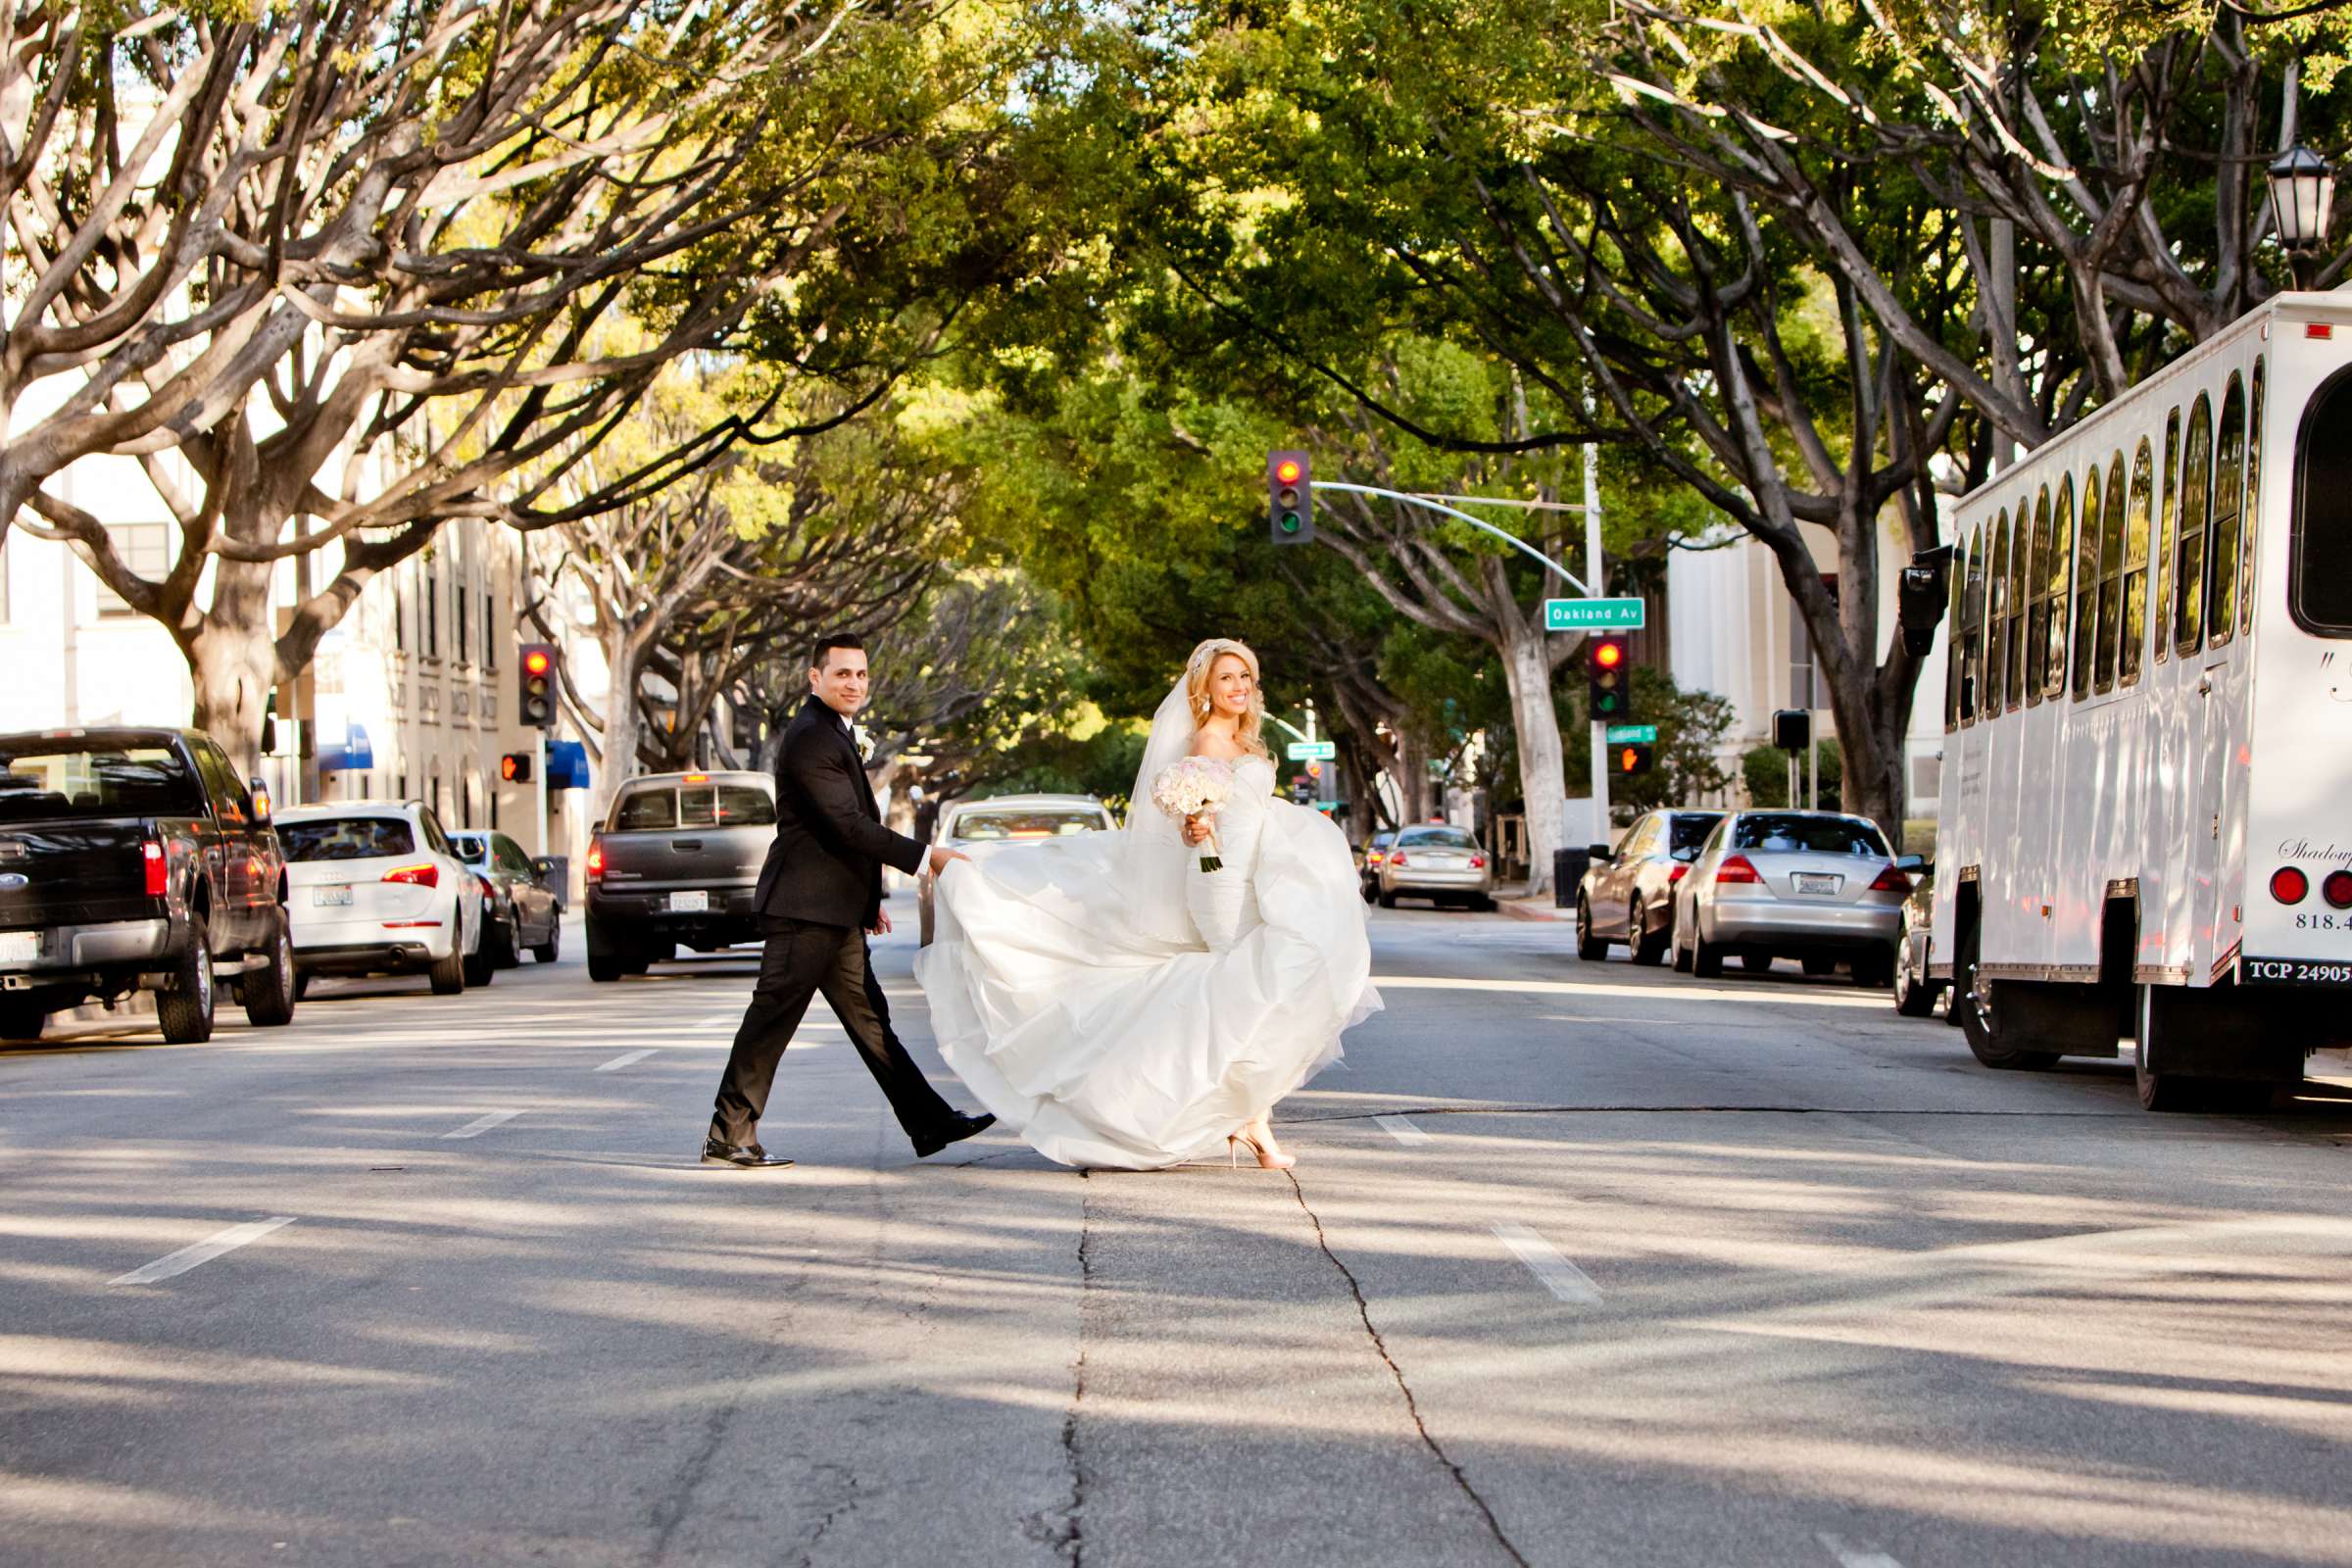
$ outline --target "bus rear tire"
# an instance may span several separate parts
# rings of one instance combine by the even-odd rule
[[[1962,1027],[1972,1053],[1983,1065],[1997,1070],[2042,1071],[2052,1068],[2060,1057],[2054,1053],[2017,1049],[2004,1043],[2001,1034],[1997,997],[1979,997],[1971,995]],[[1978,983],[1989,992],[2000,983]]]
[[[2143,1109],[2161,1113],[2249,1111],[2267,1108],[2274,1089],[2270,1081],[2203,1076],[2154,1068],[2153,1058],[2170,1054],[2166,1049],[2185,1022],[2170,1016],[2180,1009],[2166,1004],[2180,995],[2180,988],[2141,983],[2137,988],[2133,1058],[2136,1099]]]

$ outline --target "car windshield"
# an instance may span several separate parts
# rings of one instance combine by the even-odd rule
[[[1474,852],[1478,847],[1475,840],[1466,832],[1457,828],[1440,827],[1411,829],[1399,835],[1396,846],[1401,849],[1418,848],[1440,848]]]
[[[754,785],[704,782],[653,784],[636,788],[622,796],[612,823],[615,831],[707,827],[773,826],[775,820],[774,804],[765,790]]]
[[[1671,820],[1670,854],[1678,861],[1690,861],[1696,858],[1710,834],[1722,818],[1717,813],[1676,813]]]
[[[404,818],[384,816],[355,816],[279,822],[278,835],[289,862],[336,861],[406,856],[416,853],[415,831]]]
[[[1037,839],[1102,830],[1108,825],[1102,813],[1094,808],[973,808],[957,815],[954,823],[951,836],[959,841],[974,842]]]
[[[1888,858],[1886,846],[1875,825],[1859,818],[1792,813],[1753,813],[1740,817],[1734,826],[1730,847],[1739,850]]]
[[[161,747],[61,746],[51,739],[0,751],[0,823],[36,821],[92,813],[134,815],[199,815],[204,809],[201,782],[173,749]]]

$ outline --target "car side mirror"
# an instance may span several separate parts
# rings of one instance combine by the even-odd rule
[[[1593,843],[1587,846],[1588,859],[1593,863],[1609,863],[1615,858],[1607,844]]]
[[[552,858],[544,857],[532,858],[529,863],[535,878],[543,881],[554,874],[555,867]]]
[[[1932,862],[1926,857],[1918,855],[1904,855],[1894,860],[1895,869],[1916,876],[1925,876],[1932,873]]]

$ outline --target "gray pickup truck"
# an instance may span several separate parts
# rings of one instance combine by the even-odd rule
[[[769,775],[745,771],[648,774],[628,781],[617,794],[608,818],[592,839],[585,866],[587,965],[592,981],[611,982],[675,956],[679,944],[704,953],[760,940],[753,893],[775,826],[774,786]]]

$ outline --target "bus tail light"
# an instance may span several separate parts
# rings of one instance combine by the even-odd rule
[[[1878,875],[1870,887],[1870,891],[1895,893],[1907,897],[1913,890],[1910,878],[1890,861]]]
[[[142,854],[145,896],[153,898],[167,896],[169,862],[163,844],[156,839],[148,839],[142,843]]]
[[[1724,859],[1715,870],[1713,881],[1715,885],[1740,884],[1761,884],[1763,880],[1752,863],[1743,856],[1735,854]]]
[[[438,887],[438,868],[430,862],[396,867],[386,872],[381,880],[386,883],[400,883],[428,888]]]
[[[2352,907],[2352,870],[2338,869],[2328,874],[2322,882],[2322,895],[2332,907],[2340,908]]]
[[[2278,903],[2291,906],[2299,903],[2307,896],[2309,889],[2308,878],[2302,870],[2293,866],[2284,866],[2274,872],[2269,885],[2272,896]]]

